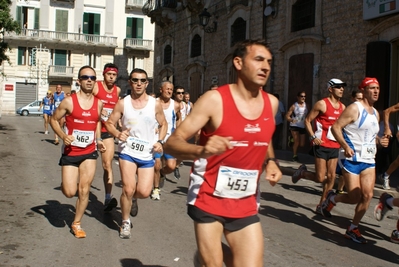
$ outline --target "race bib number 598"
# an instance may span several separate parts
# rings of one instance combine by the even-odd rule
[[[252,195],[256,193],[257,186],[257,182],[259,171],[257,170],[248,170],[229,167],[225,166],[221,166],[219,169],[217,179],[215,190],[213,194],[220,197],[237,199],[246,197]]]

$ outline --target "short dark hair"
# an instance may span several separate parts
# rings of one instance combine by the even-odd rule
[[[263,46],[271,53],[270,49],[267,42],[265,40],[261,39],[257,39],[251,40],[252,39],[247,39],[237,43],[234,50],[232,59],[234,60],[235,56],[236,57],[244,58],[246,55],[248,51],[247,52],[247,47],[254,45],[259,45]]]
[[[108,68],[116,68],[118,70],[117,64],[116,66],[114,63],[106,63],[104,66],[103,70],[106,70]]]
[[[297,96],[299,96],[303,93],[307,94],[306,93],[305,91],[299,91],[297,94]]]
[[[143,73],[147,76],[145,77],[148,78],[147,72],[145,70],[138,68],[136,68],[132,70],[129,75],[129,78],[131,78],[133,73]]]
[[[96,73],[93,67],[89,66],[90,65],[87,65],[83,66],[79,69],[78,74],[78,78],[80,78],[80,74],[83,69],[87,69],[88,68],[92,70],[93,70],[94,73],[96,74]]]
[[[358,93],[362,93],[362,91],[358,90],[353,90],[351,96],[353,97],[351,98],[356,98],[356,96]]]
[[[184,87],[177,85],[179,86],[175,86],[174,88],[174,92],[175,94],[178,89],[183,89],[185,91]]]

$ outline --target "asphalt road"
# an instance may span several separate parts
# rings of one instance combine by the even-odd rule
[[[176,182],[171,175],[162,192],[161,201],[139,200],[139,215],[133,219],[132,238],[125,240],[119,239],[118,232],[121,216],[119,208],[109,214],[104,214],[102,210],[104,197],[101,164],[99,159],[95,179],[92,186],[89,205],[81,224],[88,234],[86,239],[76,239],[70,232],[69,226],[73,220],[76,198],[68,199],[60,191],[61,176],[58,161],[60,154],[60,146],[53,145],[53,131],[48,135],[43,135],[43,121],[40,116],[26,117],[3,115],[0,122],[0,266],[66,266],[179,267],[193,266],[192,261],[196,248],[192,221],[186,214],[185,202],[188,182],[189,162],[185,162],[185,166],[181,167],[182,178]],[[289,176],[284,176],[279,184],[272,188],[264,179],[261,184],[261,203],[259,215],[264,233],[265,248],[264,253],[264,266],[399,266],[398,245],[389,241],[390,233],[396,227],[397,209],[391,211],[383,222],[376,222],[373,217],[373,209],[378,199],[373,199],[370,208],[364,217],[360,229],[369,243],[362,246],[344,238],[343,235],[353,215],[354,206],[339,204],[332,210],[333,218],[327,219],[315,214],[314,210],[319,200],[321,190],[320,185],[302,180],[293,185]],[[114,163],[115,184],[113,193],[118,199],[121,191],[118,165]]]

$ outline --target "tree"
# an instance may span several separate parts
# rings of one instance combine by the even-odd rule
[[[9,58],[6,54],[6,52],[10,50],[9,44],[5,42],[4,37],[5,33],[15,31],[13,32],[20,33],[21,29],[19,23],[12,18],[10,14],[10,12],[11,0],[0,0],[0,65],[5,61],[6,61],[10,64]]]

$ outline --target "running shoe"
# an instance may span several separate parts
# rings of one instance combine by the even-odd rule
[[[54,144],[57,145],[59,144],[59,140],[57,139],[55,139]]]
[[[293,156],[293,161],[295,162],[299,162],[299,160],[298,156]]]
[[[85,232],[81,227],[80,223],[74,222],[73,222],[71,226],[71,233],[77,238],[84,238],[86,237],[86,233]]]
[[[133,217],[137,216],[138,212],[138,203],[137,199],[132,198],[134,199],[132,199],[132,204],[131,208],[130,215]]]
[[[393,232],[392,232],[390,240],[394,243],[395,243],[399,244],[399,231],[397,230],[393,230]]]
[[[323,216],[322,209],[320,205],[317,205],[315,212],[315,213]]]
[[[122,221],[122,227],[121,225],[120,230],[119,237],[123,239],[129,239],[131,236],[131,232],[132,224],[128,222],[124,221],[123,223]]]
[[[200,260],[200,256],[198,250],[197,250],[194,255],[193,261],[194,267],[202,267],[201,261]]]
[[[104,203],[104,212],[110,212],[113,208],[117,207],[117,202],[116,198],[111,198],[113,199],[106,199]]]
[[[181,176],[180,175],[179,168],[175,168],[174,173],[174,178],[178,180],[179,180]]]
[[[336,204],[335,204],[329,199],[333,196],[336,195],[333,190],[330,190],[327,194],[326,199],[322,204],[322,212],[323,216],[330,218],[331,216],[331,211]]]
[[[383,183],[385,179],[384,178],[384,174],[379,174],[377,177],[380,182]]]
[[[348,229],[345,234],[345,237],[352,240],[357,243],[363,244],[367,243],[367,241],[361,234],[357,227],[351,230],[350,231],[348,226]]]
[[[379,199],[379,203],[375,206],[374,213],[374,218],[378,221],[384,220],[383,219],[388,210],[392,210],[392,206],[391,208],[388,204],[387,206],[386,200],[390,198],[393,198],[393,196],[387,193],[383,193],[380,197]]]
[[[294,173],[292,176],[292,183],[296,184],[300,179],[304,177],[303,175],[303,171],[307,171],[307,168],[305,164],[302,164]]]
[[[391,189],[389,183],[390,182],[389,179],[385,179],[383,183],[382,187],[384,190],[388,190]]]
[[[164,183],[166,178],[166,176],[161,173],[163,172],[160,172],[160,175],[159,188],[163,188],[164,187]]]
[[[154,188],[151,195],[151,199],[156,200],[160,200],[160,190],[158,188]]]

